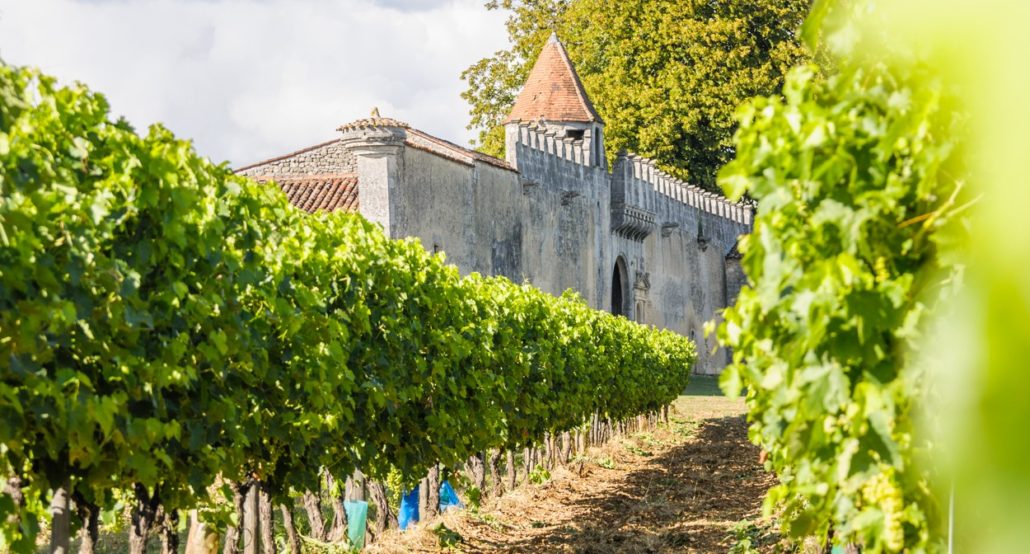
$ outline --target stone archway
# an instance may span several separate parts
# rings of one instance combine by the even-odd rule
[[[629,302],[628,277],[624,260],[620,255],[617,259],[613,269],[611,285],[611,301],[610,310],[612,314],[627,317],[629,316]]]

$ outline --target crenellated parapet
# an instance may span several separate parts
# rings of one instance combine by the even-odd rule
[[[591,146],[588,141],[567,136],[562,136],[558,130],[535,123],[519,123],[515,129],[514,142],[516,147],[521,147],[549,157],[553,157],[574,164],[585,166],[592,166]]]
[[[745,202],[733,202],[718,194],[687,183],[659,169],[654,161],[638,155],[625,153],[618,155],[613,168],[613,209],[617,202],[640,207],[646,210],[658,212],[663,204],[685,205],[716,217],[749,227],[753,216],[753,207]]]
[[[654,161],[631,153],[620,153],[616,159],[612,175],[612,229],[631,238],[638,238],[640,233],[626,233],[622,230],[633,217],[632,214],[640,212],[654,214],[655,220],[663,229],[676,227],[685,220],[682,216],[685,207],[689,207],[705,220],[729,224],[730,228],[741,228],[743,233],[751,227],[753,207],[745,202],[731,202],[724,197],[688,183],[659,169]]]
[[[510,122],[506,127],[506,144],[509,163],[521,173],[524,182],[565,191],[586,193],[586,187],[610,186],[611,229],[618,234],[635,241],[643,241],[660,227],[665,237],[676,228],[687,229],[706,237],[715,232],[721,235],[732,236],[750,230],[753,208],[746,203],[732,202],[721,195],[690,184],[659,169],[653,160],[633,154],[619,154],[610,174],[595,158],[599,149],[592,133],[600,130],[572,128],[569,124],[558,125],[542,122]]]

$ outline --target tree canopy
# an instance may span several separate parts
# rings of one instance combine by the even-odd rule
[[[732,138],[736,125],[733,115],[738,105],[753,97],[779,94],[787,70],[808,57],[796,34],[808,11],[810,0],[758,0],[748,3],[689,0],[627,0],[615,3],[598,0],[491,0],[486,7],[510,11],[507,26],[512,46],[478,62],[461,74],[469,86],[462,96],[471,104],[470,128],[480,130],[477,147],[488,154],[503,155],[504,142],[501,124],[552,30],[562,39],[586,89],[606,125],[606,151],[613,154],[625,149],[656,160],[666,171],[700,186],[714,189],[716,170],[734,157]]]

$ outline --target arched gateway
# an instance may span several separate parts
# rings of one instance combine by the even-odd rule
[[[616,315],[629,316],[627,308],[628,302],[628,296],[626,288],[627,279],[626,277],[625,262],[620,256],[615,263],[612,276],[611,295],[611,313]]]

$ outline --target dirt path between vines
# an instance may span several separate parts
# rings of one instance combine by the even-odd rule
[[[734,528],[739,534],[742,522],[759,520],[764,492],[774,484],[774,478],[761,469],[758,449],[747,441],[743,402],[716,396],[683,396],[677,401],[670,426],[613,440],[607,446],[591,451],[583,463],[556,470],[549,481],[540,485],[524,485],[500,498],[486,502],[479,512],[454,511],[404,534],[391,530],[370,552],[438,552],[447,550],[443,536],[451,540],[450,552],[573,552],[594,553],[695,552],[725,552],[735,543]],[[432,530],[442,523],[457,535]]]

